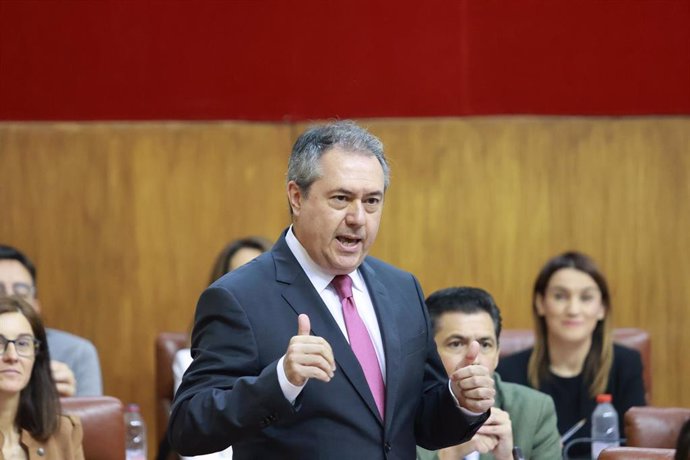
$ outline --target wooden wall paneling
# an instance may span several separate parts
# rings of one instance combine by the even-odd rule
[[[388,195],[383,225],[374,253],[417,274],[427,294],[438,288],[461,284],[482,286],[492,292],[503,309],[506,327],[531,327],[530,302],[532,284],[539,268],[549,257],[567,249],[580,249],[599,262],[612,287],[616,325],[644,327],[652,331],[655,380],[654,404],[688,404],[688,394],[682,389],[690,380],[690,370],[677,350],[689,340],[681,331],[689,329],[685,313],[690,294],[687,281],[690,271],[685,257],[690,243],[690,211],[685,202],[688,194],[690,138],[688,119],[511,118],[405,121],[390,120],[368,123],[373,131],[382,137],[393,164],[393,183]]]
[[[212,263],[220,249],[230,240],[251,234],[260,234],[273,240],[287,223],[288,213],[282,196],[284,179],[283,173],[287,160],[290,130],[287,125],[274,125],[221,123],[213,124],[152,126],[136,150],[133,160],[137,199],[134,205],[137,223],[135,247],[140,259],[137,274],[139,284],[137,301],[141,308],[140,319],[143,325],[136,330],[141,342],[151,346],[147,358],[148,364],[141,370],[147,374],[145,381],[153,383],[153,340],[157,332],[169,330],[187,330],[191,323],[197,298],[207,285]],[[141,387],[133,386],[131,392],[145,398],[151,397],[152,384]]]
[[[284,196],[284,172],[289,152],[291,129],[288,125],[227,123],[195,124],[115,124],[5,124],[0,127],[0,156],[4,179],[0,196],[6,215],[0,224],[0,240],[25,250],[38,265],[40,293],[46,324],[90,338],[99,349],[106,392],[125,401],[139,402],[154,434],[153,368],[153,343],[157,331],[188,329],[198,295],[206,285],[215,254],[230,240],[250,234],[261,234],[273,240],[288,223],[288,213]],[[156,441],[151,439],[151,454]]]
[[[587,252],[600,263],[612,288],[616,325],[643,327],[653,334],[654,404],[690,406],[690,370],[681,351],[690,347],[690,321],[686,313],[689,298],[690,212],[686,204],[690,191],[690,120],[686,118],[638,118],[634,119],[497,117],[483,118],[361,121],[383,139],[392,165],[392,184],[386,199],[382,227],[372,254],[417,274],[427,294],[442,287],[463,284],[481,286],[493,293],[504,313],[505,327],[530,327],[530,289],[538,269],[548,257],[572,247]],[[158,331],[186,329],[216,253],[230,239],[257,232],[274,240],[289,221],[283,181],[290,147],[305,124],[194,123],[98,123],[50,124],[0,123],[0,205],[5,212],[0,220],[0,241],[17,245],[35,259],[39,269],[39,285],[46,323],[92,339],[101,353],[106,392],[127,401],[140,402],[153,432],[153,339]]]

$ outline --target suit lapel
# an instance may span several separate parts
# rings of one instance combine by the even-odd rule
[[[341,372],[353,386],[374,416],[381,420],[372,394],[360,365],[349,344],[328,309],[299,264],[294,257],[283,236],[273,249],[273,253],[276,266],[276,280],[286,285],[282,295],[296,314],[307,314],[310,319],[312,334],[323,338],[330,344],[334,354],[337,368],[336,373]],[[295,322],[295,334],[297,331],[297,323]]]
[[[396,316],[396,311],[385,287],[378,279],[374,271],[366,261],[360,267],[360,272],[366,283],[377,316],[383,344],[386,362],[386,381],[385,426],[390,426],[394,416],[395,404],[402,365],[401,351]]]
[[[493,407],[496,407],[500,409],[505,410],[504,406],[505,402],[505,398],[503,392],[502,381],[498,373],[494,373],[492,377],[493,377],[495,384],[495,399]]]

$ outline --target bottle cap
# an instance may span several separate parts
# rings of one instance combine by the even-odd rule
[[[612,399],[612,395],[610,394],[599,394],[598,396],[597,394],[596,401],[598,403],[611,403]]]
[[[140,412],[140,408],[138,404],[134,403],[131,403],[127,405],[125,411],[128,412]]]

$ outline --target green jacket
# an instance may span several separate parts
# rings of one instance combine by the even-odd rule
[[[495,386],[496,390],[495,406],[509,413],[511,420],[514,446],[519,446],[523,453],[525,459],[546,460],[561,459],[561,446],[554,403],[550,396],[525,386],[502,381],[498,374],[494,373]],[[434,452],[417,447],[417,460],[438,460],[438,455]],[[492,455],[484,454],[479,457],[483,460],[493,459]]]

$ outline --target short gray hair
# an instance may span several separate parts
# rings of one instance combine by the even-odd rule
[[[345,151],[363,153],[376,157],[382,167],[384,175],[384,190],[388,188],[390,180],[390,169],[383,150],[383,144],[378,138],[352,121],[346,120],[311,127],[298,137],[293,147],[288,166],[287,177],[287,182],[294,181],[306,195],[312,183],[321,177],[320,160],[323,155],[332,149],[337,147]]]

